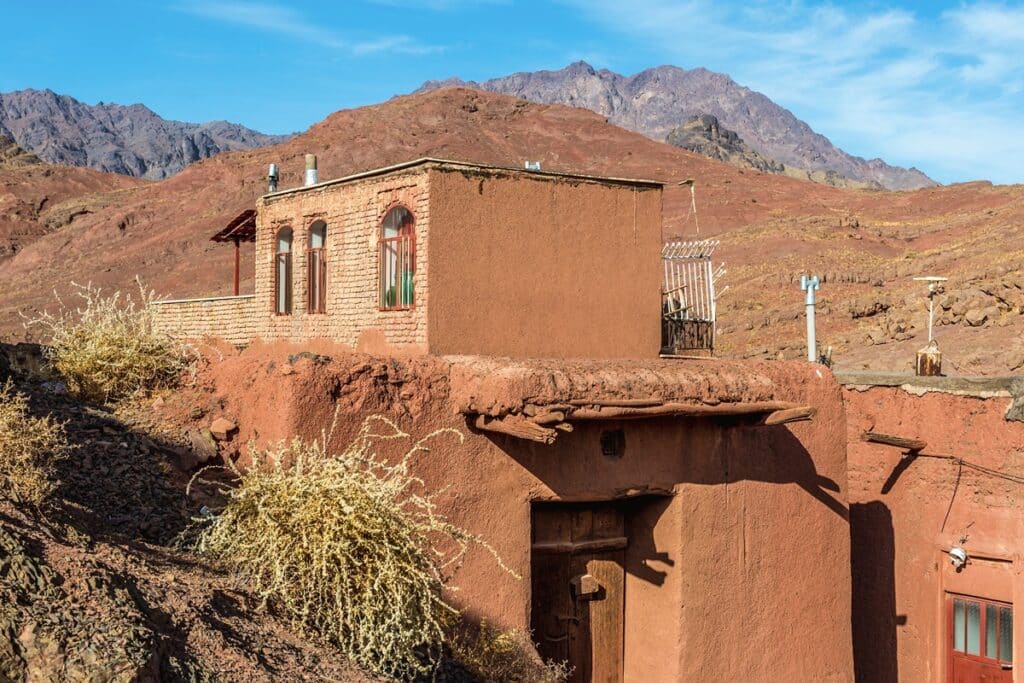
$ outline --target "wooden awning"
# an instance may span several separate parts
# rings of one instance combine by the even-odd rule
[[[216,234],[211,237],[211,241],[218,242],[254,242],[256,234],[255,232],[256,224],[256,210],[249,209],[244,211],[230,221],[228,225]]]

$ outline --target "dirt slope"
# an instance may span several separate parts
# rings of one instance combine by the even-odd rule
[[[721,236],[718,257],[727,262],[729,290],[722,296],[720,350],[725,355],[773,357],[801,355],[803,297],[794,281],[804,269],[828,276],[820,295],[819,337],[843,364],[903,368],[923,342],[921,308],[913,275],[950,275],[947,324],[937,329],[952,371],[996,373],[1011,371],[1024,349],[1018,338],[1024,325],[1020,235],[1024,221],[1024,188],[974,184],[896,193],[846,190],[733,167],[616,127],[589,111],[555,105],[540,105],[486,92],[449,88],[362,108],[337,112],[302,135],[274,147],[225,154],[194,164],[170,179],[135,189],[63,230],[46,235],[0,265],[0,331],[24,337],[17,312],[52,305],[51,290],[73,279],[126,288],[136,273],[163,294],[178,296],[229,294],[232,251],[207,239],[265,190],[266,165],[274,161],[282,167],[281,187],[300,185],[303,153],[318,153],[323,180],[427,155],[519,166],[525,158],[542,160],[544,168],[666,180],[665,237],[694,236],[689,189],[675,184],[685,178],[696,178],[701,236]],[[252,253],[244,254],[243,290],[252,283]]]
[[[75,220],[113,202],[122,201],[123,195],[133,188],[143,185],[143,181],[81,168],[49,165],[23,150],[7,138],[0,136],[0,259],[13,254],[43,234],[69,226]]]

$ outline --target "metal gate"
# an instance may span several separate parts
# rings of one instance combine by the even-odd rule
[[[713,353],[715,340],[716,310],[716,282],[725,272],[724,264],[714,269],[711,256],[719,242],[715,240],[696,240],[665,243],[662,252],[664,275],[662,294],[662,354],[677,354],[691,352]]]

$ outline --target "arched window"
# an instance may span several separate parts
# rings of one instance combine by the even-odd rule
[[[405,206],[395,206],[388,211],[383,221],[380,243],[380,309],[396,310],[413,308],[414,300],[415,244],[414,216]]]
[[[307,251],[308,281],[308,313],[324,313],[326,309],[327,266],[326,261],[326,243],[327,225],[322,221],[318,220],[311,225],[309,233],[309,242]]]
[[[292,246],[293,232],[291,228],[286,227],[280,229],[276,235],[275,244],[274,273],[274,311],[280,315],[286,315],[292,313]]]

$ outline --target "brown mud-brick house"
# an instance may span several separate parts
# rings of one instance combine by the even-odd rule
[[[295,340],[325,338],[361,351],[381,353],[474,353],[526,357],[656,357],[660,350],[660,270],[662,184],[654,182],[510,169],[430,159],[422,160],[269,194],[258,200],[255,233],[257,267],[254,296],[164,302],[158,308],[158,321],[166,330],[191,336],[215,335],[240,344],[253,338]]]
[[[345,443],[368,415],[383,414],[417,437],[450,427],[466,439],[440,438],[414,460],[417,476],[440,494],[439,511],[489,542],[513,574],[500,567],[486,550],[473,550],[455,572],[453,599],[468,617],[531,633],[541,655],[573,665],[573,682],[774,681],[849,681],[853,680],[845,416],[840,387],[827,369],[812,365],[661,357],[663,275],[660,183],[508,169],[428,159],[263,196],[257,203],[254,227],[257,267],[254,295],[161,304],[156,315],[165,329],[187,336],[216,335],[241,343],[259,339],[289,344],[256,344],[225,360],[216,392],[239,426],[236,443],[318,438],[341,416],[334,443]],[[303,344],[321,355],[294,353]]]

